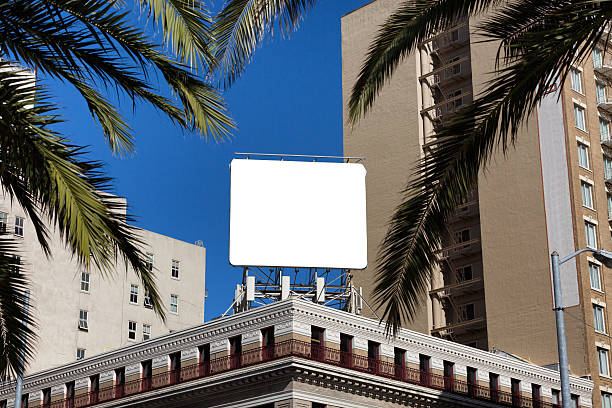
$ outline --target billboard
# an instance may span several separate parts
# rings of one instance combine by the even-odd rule
[[[365,169],[360,163],[343,163],[234,159],[231,163],[230,234],[229,262],[235,266],[262,266],[364,269],[367,265],[367,251]]]

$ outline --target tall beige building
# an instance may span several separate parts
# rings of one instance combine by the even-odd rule
[[[201,245],[190,244],[146,230],[139,230],[143,241],[147,244],[144,249],[155,272],[158,288],[166,310],[166,323],[162,322],[153,311],[141,283],[132,270],[119,263],[113,276],[104,278],[98,270],[86,270],[79,266],[65,246],[58,233],[52,231],[51,245],[52,259],[47,258],[40,249],[32,223],[22,209],[14,204],[6,197],[0,197],[0,227],[12,234],[20,243],[20,255],[24,264],[23,271],[31,282],[31,312],[37,323],[38,340],[35,345],[36,355],[27,368],[27,372],[31,373],[74,361],[203,323],[204,319],[205,275],[205,248]]]
[[[500,349],[541,365],[555,365],[558,361],[550,273],[550,253],[556,249],[563,256],[585,247],[611,248],[612,197],[607,187],[612,183],[612,144],[609,124],[612,106],[606,95],[612,61],[598,48],[582,65],[574,67],[566,82],[553,88],[519,135],[517,146],[504,158],[500,152],[482,175],[471,197],[448,223],[448,233],[442,249],[443,262],[432,278],[429,295],[423,299],[421,312],[409,326],[413,329],[483,349]],[[435,140],[435,128],[484,89],[494,67],[497,44],[479,43],[474,33],[475,21],[467,20],[419,45],[418,50],[405,59],[381,93],[370,114],[355,127],[344,126],[344,155],[366,156],[367,169],[369,269],[355,272],[356,284],[362,286],[368,296],[374,284],[377,252],[392,214],[417,160],[427,153],[429,144]],[[579,299],[579,305],[565,309],[570,367],[572,374],[591,377],[595,384],[593,405],[608,407],[612,404],[612,382],[609,359],[610,349],[607,291],[612,289],[612,279],[603,266],[586,253],[564,266],[562,273],[578,284],[564,286],[564,295]],[[344,118],[347,114],[348,98],[370,43],[380,25],[400,4],[401,0],[376,0],[342,17],[342,67]]]

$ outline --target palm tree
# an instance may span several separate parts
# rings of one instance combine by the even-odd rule
[[[431,152],[415,165],[414,177],[405,190],[405,199],[395,210],[386,237],[381,246],[374,294],[376,303],[381,308],[389,330],[395,332],[402,323],[412,318],[426,289],[433,268],[439,261],[438,254],[446,223],[458,204],[467,197],[495,149],[507,152],[516,141],[519,130],[553,84],[563,82],[573,64],[581,64],[599,41],[608,39],[607,27],[612,17],[612,2],[584,0],[519,0],[515,1],[481,0],[414,0],[405,2],[382,24],[370,47],[349,100],[349,121],[354,124],[371,108],[379,92],[404,58],[416,49],[419,44],[439,32],[453,27],[459,19],[478,16],[480,22],[476,28],[485,40],[499,43],[496,61],[496,70],[485,91],[436,131],[437,143],[431,146]],[[246,0],[231,0],[220,14],[215,35],[220,40],[219,61],[227,61],[220,69],[226,84],[230,84],[244,69],[256,46],[266,34],[272,32],[277,21],[285,28],[295,28],[297,22],[307,11],[314,1]]]
[[[218,89],[197,77],[198,72],[206,74],[215,63],[213,53],[209,47],[211,21],[208,12],[198,0],[138,0],[133,8],[148,17],[151,27],[134,25],[133,11],[122,0],[6,0],[0,4],[0,169],[0,185],[4,193],[22,207],[34,225],[39,243],[45,253],[50,256],[48,224],[57,230],[76,259],[86,268],[97,267],[105,277],[115,273],[117,259],[121,258],[135,271],[149,295],[156,313],[163,318],[164,312],[153,274],[147,267],[142,244],[123,207],[107,193],[111,186],[101,163],[85,159],[85,149],[72,143],[53,129],[62,119],[55,102],[42,85],[36,84],[32,72],[61,81],[77,90],[101,128],[111,151],[119,157],[131,154],[134,148],[131,130],[114,105],[103,95],[102,90],[110,88],[130,98],[133,103],[147,103],[158,109],[182,129],[199,133],[205,137],[221,140],[228,135],[234,124],[228,116]],[[25,275],[16,272],[20,262],[14,257],[19,248],[7,233],[0,238],[0,376],[21,374],[28,359],[32,356],[35,337],[34,320],[26,313],[28,283]],[[151,82],[152,76],[161,76],[174,98],[165,97]],[[158,34],[164,39],[156,42]]]

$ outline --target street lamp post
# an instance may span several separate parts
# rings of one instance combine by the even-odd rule
[[[559,367],[561,384],[562,408],[571,408],[571,398],[569,378],[569,367],[568,363],[566,339],[564,319],[564,306],[562,294],[560,272],[560,265],[572,259],[578,255],[585,252],[592,252],[594,257],[608,268],[612,268],[612,253],[605,250],[606,249],[599,250],[588,248],[584,248],[561,259],[556,251],[551,254],[554,301],[554,308],[556,320],[558,345]]]

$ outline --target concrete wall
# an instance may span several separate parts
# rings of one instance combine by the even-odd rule
[[[31,222],[20,207],[11,204],[8,198],[0,196],[0,211],[8,213],[8,231],[13,232],[15,216],[25,217],[24,238],[19,238],[22,261],[26,264],[22,269],[31,281],[31,310],[38,324],[38,341],[35,347],[37,354],[28,367],[28,372],[35,372],[76,360],[76,348],[86,348],[86,357],[121,347],[130,343],[142,341],[143,324],[150,324],[152,337],[200,324],[204,321],[203,309],[205,278],[205,248],[167,237],[150,231],[140,230],[141,238],[146,244],[145,252],[154,253],[154,265],[158,288],[167,313],[167,319],[164,325],[152,310],[144,307],[144,289],[132,269],[126,272],[124,264],[119,260],[115,273],[106,278],[94,267],[90,272],[90,292],[81,291],[81,272],[83,268],[74,260],[57,232],[52,229],[50,241],[52,257],[46,258],[40,248]],[[81,309],[88,311],[88,331],[78,330],[79,313]],[[179,313],[175,314],[169,312],[170,293],[179,295]],[[131,304],[129,300],[131,283],[139,285],[138,304]],[[171,277],[171,259],[180,260],[179,280]],[[136,340],[128,340],[128,323],[131,319],[137,323]]]

